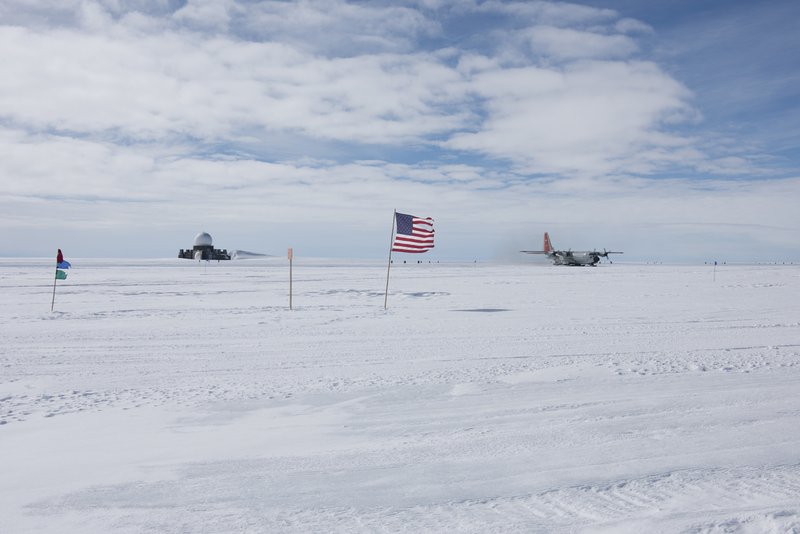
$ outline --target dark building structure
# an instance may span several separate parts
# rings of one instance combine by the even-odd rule
[[[203,232],[196,235],[193,249],[179,250],[178,258],[186,259],[207,260],[230,260],[231,258],[226,249],[215,249],[213,246],[212,237],[207,233]]]

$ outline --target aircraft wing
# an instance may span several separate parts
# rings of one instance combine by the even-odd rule
[[[534,254],[546,254],[546,252],[544,251],[530,251],[522,250],[521,253]]]

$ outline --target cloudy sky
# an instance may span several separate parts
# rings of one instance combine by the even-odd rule
[[[200,231],[212,233],[216,246],[282,255],[292,245],[298,255],[379,258],[386,256],[393,209],[436,219],[437,247],[426,259],[491,259],[517,257],[518,248],[539,248],[543,231],[549,231],[556,247],[624,249],[628,261],[800,261],[800,38],[796,29],[800,6],[796,1],[588,0],[582,3],[418,0],[406,2],[179,0],[4,0],[0,5],[0,256],[51,256],[59,246],[71,257],[172,257]]]

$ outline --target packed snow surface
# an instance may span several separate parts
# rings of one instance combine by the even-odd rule
[[[800,532],[800,267],[789,266],[683,266],[604,264],[592,269],[531,265],[416,263],[416,259],[393,264],[387,310],[383,310],[386,264],[294,259],[294,310],[288,310],[288,261],[279,258],[234,262],[71,260],[68,280],[59,281],[51,314],[53,261],[2,259],[0,267],[0,533],[204,532]]]

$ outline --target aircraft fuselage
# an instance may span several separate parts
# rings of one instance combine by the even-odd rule
[[[600,260],[600,256],[591,252],[573,252],[555,251],[547,255],[555,265],[580,266],[595,266]]]

